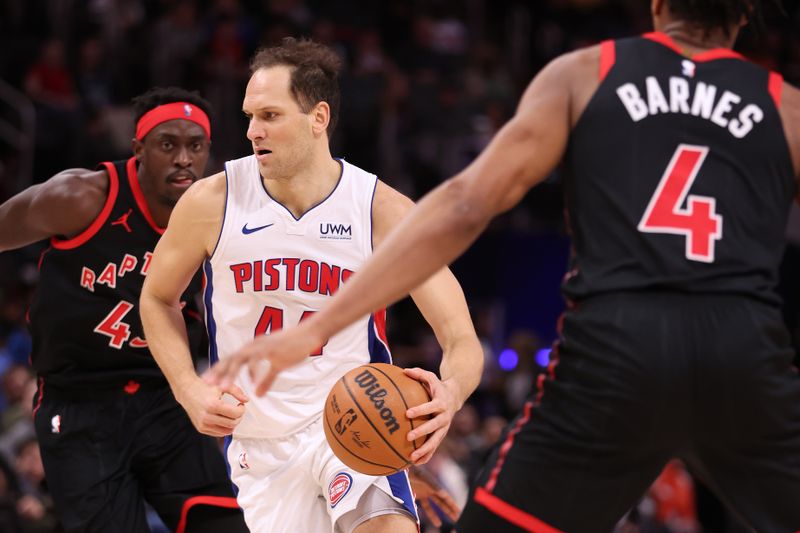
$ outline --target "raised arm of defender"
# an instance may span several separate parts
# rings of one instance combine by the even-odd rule
[[[277,373],[301,360],[317,346],[359,317],[399,299],[461,254],[478,236],[493,216],[514,206],[530,188],[544,179],[557,165],[566,149],[571,123],[579,112],[572,108],[574,79],[590,70],[584,67],[586,53],[566,55],[546,67],[533,81],[527,90],[513,119],[501,130],[482,154],[468,168],[427,195],[390,234],[375,253],[324,308],[296,328],[258,339],[212,369],[209,379],[215,382],[230,383],[244,364],[263,359],[270,361],[271,368],[262,380],[257,393],[263,393]],[[597,79],[597,70],[587,75]],[[585,86],[592,81],[581,80]]]

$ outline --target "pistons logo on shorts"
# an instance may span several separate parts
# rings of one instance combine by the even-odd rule
[[[329,486],[329,499],[331,508],[334,508],[346,495],[349,491],[352,485],[352,477],[347,473],[341,472],[335,476]]]

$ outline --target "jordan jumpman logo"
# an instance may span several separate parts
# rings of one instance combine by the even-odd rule
[[[133,232],[128,224],[128,218],[134,209],[130,208],[128,212],[121,216],[116,220],[111,223],[111,225],[122,225],[128,233]]]

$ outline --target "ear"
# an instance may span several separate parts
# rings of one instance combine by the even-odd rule
[[[325,133],[330,122],[330,107],[327,102],[321,101],[316,104],[309,114],[311,121],[312,131],[316,137]]]
[[[651,13],[653,17],[660,15],[665,4],[665,0],[651,0]]]
[[[134,155],[137,161],[140,161],[144,150],[144,142],[140,141],[134,137],[131,142],[131,148]]]

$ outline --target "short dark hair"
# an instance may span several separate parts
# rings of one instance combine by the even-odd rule
[[[205,99],[196,91],[191,91],[177,87],[155,87],[140,95],[133,98],[132,101],[135,118],[133,123],[138,123],[142,116],[149,111],[161,105],[176,102],[188,102],[198,107],[206,113],[211,121],[213,108],[210,103]]]
[[[252,74],[260,69],[284,65],[292,68],[290,83],[290,91],[302,110],[307,113],[318,103],[324,101],[330,106],[330,121],[327,129],[329,140],[338,121],[340,102],[340,90],[338,80],[342,62],[339,56],[331,48],[308,39],[297,39],[289,37],[283,39],[282,45],[259,49],[251,61],[250,68]]]
[[[763,29],[762,0],[667,0],[671,12],[675,15],[698,26],[708,32],[717,29],[722,29],[727,33],[729,26],[738,23],[743,16],[755,24],[758,29]],[[775,4],[781,11],[780,0],[768,0]]]

